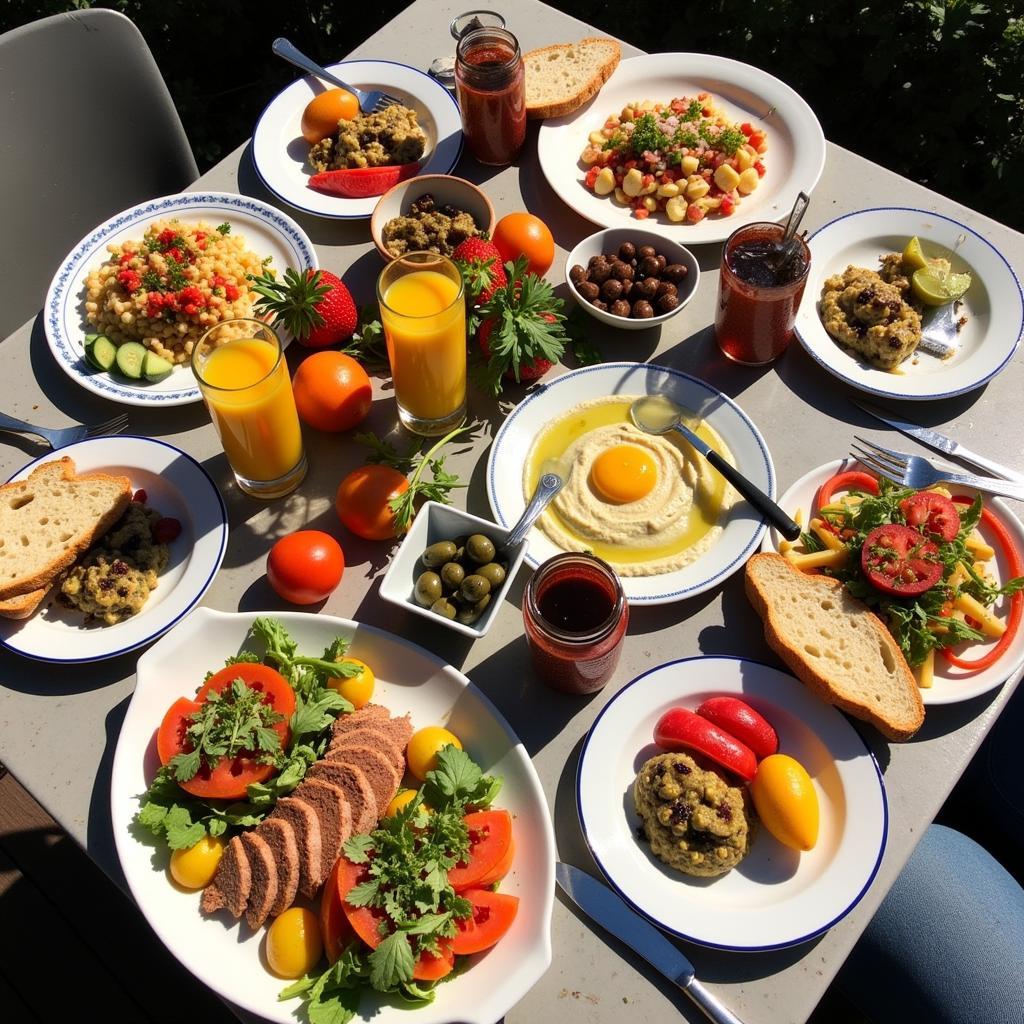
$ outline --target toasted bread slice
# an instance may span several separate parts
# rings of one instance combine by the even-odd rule
[[[576,110],[596,94],[618,66],[621,58],[621,47],[615,39],[589,37],[577,43],[552,45],[528,52],[524,57],[527,116],[532,120],[563,116]]]
[[[39,465],[27,479],[0,486],[0,600],[26,595],[44,588],[115,524],[131,500],[132,490],[129,478],[101,473],[76,474],[73,461],[68,456]]]
[[[0,616],[18,620],[30,617],[52,589],[52,584],[47,586],[2,600],[0,600]]]
[[[912,737],[924,721],[924,708],[917,682],[900,649],[882,622],[864,603],[851,596],[840,582],[824,576],[810,576],[793,567],[782,555],[757,553],[747,561],[745,574],[746,594],[763,620],[766,640],[792,672],[821,698],[861,720],[868,721],[890,740],[903,741]]]

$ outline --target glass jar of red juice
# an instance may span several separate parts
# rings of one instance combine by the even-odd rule
[[[484,26],[466,31],[458,40],[455,69],[456,95],[460,107],[465,141],[472,155],[483,164],[500,166],[510,164],[520,152],[526,134],[525,70],[518,42],[513,34],[500,27]]]
[[[563,692],[582,694],[595,692],[605,685],[615,669],[628,624],[628,605],[618,577],[604,561],[588,554],[566,553],[552,558],[539,567],[527,584],[523,602],[524,625],[535,669],[546,684]]]
[[[783,235],[783,227],[766,221],[740,227],[730,235],[723,248],[714,335],[721,350],[730,360],[747,365],[763,365],[771,362],[783,353],[792,339],[795,320],[810,268],[810,251],[799,235],[793,238],[794,254],[784,262],[779,259],[779,243]]]

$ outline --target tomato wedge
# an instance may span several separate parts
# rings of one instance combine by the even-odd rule
[[[348,903],[346,898],[351,889],[368,877],[368,865],[355,865],[342,855],[336,863],[332,876],[335,880],[336,889],[345,916],[354,932],[365,944],[374,949],[379,945],[383,938],[380,926],[386,918],[382,911],[368,907],[355,907]]]
[[[421,953],[414,967],[413,979],[423,981],[435,981],[448,975],[454,968],[454,954],[451,944],[451,940],[439,940],[440,955],[436,956],[426,952]]]
[[[510,928],[517,914],[519,902],[518,897],[482,889],[468,889],[461,895],[473,904],[472,915],[458,921],[459,933],[452,941],[452,952],[458,955],[468,955],[484,951],[497,943]]]
[[[340,956],[353,937],[354,932],[344,912],[338,892],[337,879],[340,863],[340,859],[335,864],[323,889],[319,917],[323,946],[329,962],[333,964]]]
[[[954,502],[944,495],[931,491],[922,491],[900,501],[900,508],[906,520],[907,525],[917,529],[924,534],[936,537],[945,542],[954,541],[960,530],[960,518]]]
[[[506,855],[512,840],[512,827],[511,816],[507,810],[489,810],[475,812],[465,816],[464,820],[469,831],[470,849],[467,862],[450,869],[448,874],[449,882],[458,894],[468,888],[479,886],[480,880],[495,870]]]
[[[317,173],[310,177],[309,184],[312,188],[346,198],[365,198],[381,195],[396,184],[416,175],[420,169],[418,161],[401,165],[331,170]]]
[[[819,489],[815,499],[815,508],[819,510],[832,502],[833,495],[837,492],[850,491],[862,491],[875,495],[879,494],[879,486],[876,478],[863,471],[844,471],[828,479]]]
[[[868,580],[879,592],[898,597],[910,597],[922,594],[942,578],[942,566],[938,558],[938,546],[912,527],[896,524],[884,524],[871,531],[865,539],[861,552],[861,569]]]
[[[499,862],[478,881],[476,885],[481,888],[491,886],[500,881],[509,873],[515,854],[515,843],[514,838],[510,842],[506,853]]]
[[[189,717],[199,709],[200,703],[181,696],[166,712],[157,734],[157,751],[162,765],[167,765],[171,758],[185,749],[185,732],[189,724]]]

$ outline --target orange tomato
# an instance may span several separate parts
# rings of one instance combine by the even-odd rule
[[[495,228],[492,239],[493,243],[500,252],[503,262],[513,261],[520,255],[525,255],[529,261],[528,270],[542,277],[553,263],[555,250],[553,236],[545,223],[530,213],[520,212],[507,215],[499,220]]]
[[[368,376],[363,368],[355,359],[336,351],[323,350],[309,356],[299,366],[293,381],[293,388],[298,414],[304,422],[318,430],[333,432],[348,430],[360,423],[369,412],[372,402],[372,387]]]
[[[388,502],[408,490],[409,482],[403,474],[393,468],[381,465],[368,464],[353,471],[344,478],[338,489],[336,497],[336,511],[342,523],[356,535],[369,540],[383,540],[395,537],[397,532],[393,513]]]
[[[303,113],[301,123],[301,132],[305,140],[312,145],[334,134],[337,128],[339,120],[355,118],[359,111],[358,101],[353,94],[339,88],[333,88],[318,94],[306,107]]]
[[[807,771],[798,761],[784,754],[773,754],[761,761],[757,774],[748,787],[756,811],[766,829],[782,844],[798,851],[809,851],[817,842],[819,827],[819,806],[816,792]]]

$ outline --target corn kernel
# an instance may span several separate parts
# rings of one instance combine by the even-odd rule
[[[692,155],[687,155],[682,158],[681,167],[683,173],[688,176],[688,177],[696,172],[699,166],[699,162],[698,158]]]

